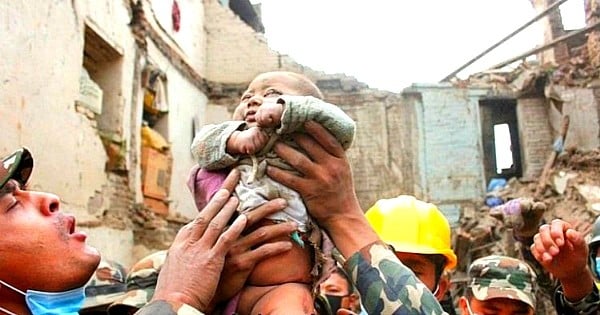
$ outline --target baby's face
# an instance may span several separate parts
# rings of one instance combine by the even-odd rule
[[[233,120],[244,120],[250,126],[256,126],[255,114],[259,107],[265,102],[276,102],[280,95],[302,95],[300,90],[297,88],[298,84],[297,80],[294,78],[282,73],[265,73],[258,76],[251,82],[241,98],[240,104],[236,108],[233,115]]]

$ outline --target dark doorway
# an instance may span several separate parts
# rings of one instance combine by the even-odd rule
[[[480,111],[482,134],[482,140],[484,156],[484,169],[487,184],[493,178],[503,178],[508,179],[512,177],[522,177],[522,172],[521,157],[518,128],[516,110],[516,100],[512,99],[489,99],[480,101]]]

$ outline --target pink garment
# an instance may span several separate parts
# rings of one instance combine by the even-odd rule
[[[192,194],[198,211],[202,210],[208,203],[208,202],[221,187],[229,172],[228,169],[209,171],[202,169],[196,165],[191,170],[188,178],[187,185]]]
[[[226,306],[224,311],[220,314],[223,315],[233,315],[237,314],[237,310],[241,294],[241,292],[229,300]]]
[[[197,165],[191,169],[187,182],[187,185],[192,194],[198,211],[200,211],[207,205],[209,201],[221,187],[228,174],[229,170],[226,169],[209,171],[202,169]],[[229,315],[236,314],[236,312],[241,293],[239,293],[228,301],[225,309],[221,315]]]

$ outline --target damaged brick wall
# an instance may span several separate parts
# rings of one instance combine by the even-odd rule
[[[375,203],[377,199],[394,197],[402,193],[411,194],[406,188],[412,186],[408,176],[403,176],[402,169],[406,155],[398,153],[409,139],[402,139],[404,127],[403,121],[405,116],[402,112],[402,102],[398,94],[365,88],[350,92],[324,90],[325,98],[328,102],[338,105],[357,122],[357,130],[354,143],[347,153],[352,166],[357,195],[362,208],[366,210]]]
[[[552,136],[548,120],[547,103],[545,99],[541,98],[527,98],[517,100],[517,109],[518,125],[521,142],[523,165],[523,177],[531,180],[536,178],[540,175],[548,155],[551,151]]]
[[[206,78],[211,81],[227,83],[235,83],[248,82],[257,74],[278,65],[278,54],[272,51],[267,44],[264,35],[256,32],[227,7],[223,6],[217,0],[204,0],[205,20],[205,28],[207,35],[207,43]]]
[[[565,32],[562,21],[562,18],[559,10],[554,10],[541,20],[544,25],[544,43],[547,43],[559,37],[563,36]],[[540,53],[540,59],[542,63],[561,63],[569,59],[569,50],[566,42],[558,44],[552,48]],[[557,1],[558,0],[531,0],[532,3],[537,12],[541,12]]]
[[[596,67],[600,67],[600,30],[594,30],[587,34],[587,48],[589,56],[589,61],[592,66]],[[600,20],[600,0],[585,0],[585,15],[586,25],[592,25]]]

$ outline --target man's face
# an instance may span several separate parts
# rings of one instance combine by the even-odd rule
[[[415,274],[428,289],[432,292],[436,290],[436,267],[434,263],[424,255],[412,253],[402,252],[395,252],[396,255],[401,262],[415,273]]]
[[[350,287],[347,279],[345,278],[337,272],[333,272],[326,280],[319,285],[319,293],[322,295],[336,296],[341,297],[340,307],[346,309],[354,311],[358,309],[359,304],[359,300],[357,295],[350,291]]]
[[[100,256],[97,250],[85,243],[86,235],[75,231],[75,220],[73,216],[63,214],[60,210],[60,202],[57,196],[52,194],[22,190],[18,183],[14,180],[10,180],[0,191],[0,259],[0,279],[9,283],[22,290],[31,289],[43,291],[62,291],[82,286],[89,279],[99,262]]]
[[[466,297],[461,297],[459,304],[462,314],[483,315],[534,315],[534,310],[529,305],[521,301],[507,298],[495,298],[482,301],[472,298],[468,301]],[[468,304],[469,303],[471,312],[469,312]]]
[[[321,294],[324,294],[338,296],[345,296],[349,294],[349,288],[347,280],[342,276],[336,272],[334,272],[324,281],[320,284],[319,288]]]

